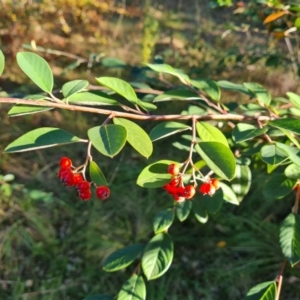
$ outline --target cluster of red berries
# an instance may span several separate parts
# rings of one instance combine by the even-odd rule
[[[184,201],[186,199],[190,199],[194,196],[196,191],[194,186],[192,185],[183,186],[181,177],[179,173],[180,173],[180,170],[177,164],[170,164],[168,167],[168,173],[174,176],[170,182],[164,186],[163,187],[168,193],[172,195],[175,201],[180,202]]]
[[[212,178],[214,179],[210,179],[209,182],[206,182],[201,185],[198,191],[204,195],[208,194],[208,195],[212,196],[216,191],[217,190],[220,188],[220,184],[218,179]]]
[[[92,194],[91,189],[91,183],[85,180],[81,174],[76,172],[73,167],[71,159],[67,157],[62,157],[59,164],[60,165],[60,169],[58,173],[58,177],[62,183],[66,186],[75,186],[79,196],[83,201],[87,201],[91,198]],[[106,186],[98,186],[96,189],[96,196],[101,200],[106,200],[110,195],[110,189]]]
[[[175,201],[180,202],[190,199],[195,195],[196,191],[195,186],[191,185],[184,186],[182,182],[182,179],[180,174],[180,170],[178,165],[173,163],[168,166],[168,173],[172,175],[173,177],[171,181],[163,187],[168,193],[172,195]],[[202,184],[199,189],[199,192],[204,195],[208,194],[208,195],[212,196],[220,186],[219,181],[214,178],[209,180],[209,181]]]

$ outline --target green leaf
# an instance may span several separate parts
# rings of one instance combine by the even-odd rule
[[[98,165],[94,161],[90,161],[89,166],[89,172],[91,180],[97,185],[104,185],[108,186],[108,184],[105,178],[105,177],[102,172]]]
[[[126,67],[126,63],[124,61],[114,57],[104,57],[101,59],[101,63],[104,67],[109,68],[122,68]]]
[[[108,125],[94,127],[88,130],[88,136],[93,146],[102,154],[107,156],[112,157],[119,153],[126,143],[127,133],[126,129],[122,125],[110,124]]]
[[[260,104],[260,105],[265,106],[263,105],[267,106],[270,104],[271,100],[271,96],[267,90],[262,86],[260,84],[254,83],[244,83],[244,86],[250,91],[254,94]]]
[[[300,166],[300,151],[299,149],[282,143],[276,142],[276,146],[280,149],[286,153],[287,153],[289,159],[294,163],[299,166]]]
[[[276,165],[281,163],[287,159],[288,159],[288,155],[285,151],[280,148],[275,144],[270,144],[272,145],[266,145],[261,148],[260,152],[262,160],[271,165]]]
[[[144,251],[144,254],[142,258],[142,268],[145,275],[148,280],[152,280],[157,278],[163,275],[167,271],[170,266],[172,262],[173,256],[173,243],[170,237],[167,233],[159,233],[152,238],[148,243]]]
[[[190,82],[188,75],[184,74],[181,70],[175,69],[169,65],[167,64],[146,64],[149,68],[159,73],[164,73],[169,74],[175,76],[182,82],[185,84],[189,84]]]
[[[125,268],[128,266],[137,258],[142,254],[145,247],[143,244],[133,244],[118,250],[109,255],[106,259],[103,264],[103,270],[109,272],[114,272]]]
[[[221,208],[224,201],[223,200],[223,191],[222,189],[218,189],[213,196],[198,194],[197,193],[197,197],[201,198],[205,210],[210,213],[213,214],[217,213]]]
[[[196,125],[196,129],[199,136],[203,142],[218,142],[223,144],[227,147],[229,147],[227,140],[223,133],[216,127],[206,122],[197,122]]]
[[[145,157],[148,158],[151,156],[153,149],[152,141],[151,140],[147,133],[139,126],[135,123],[126,119],[122,118],[114,118],[113,121],[116,124],[122,125],[126,129],[127,133],[127,140],[130,145],[138,152]]]
[[[290,262],[292,266],[294,266],[300,262],[300,216],[292,213],[285,218],[280,228],[280,245],[283,253],[286,259]]]
[[[277,290],[277,286],[275,281],[270,281],[268,282],[264,282],[257,285],[250,289],[247,294],[245,300],[275,300],[276,298]]]
[[[83,300],[113,300],[114,298],[114,297],[104,294],[98,294],[96,295],[88,296]]]
[[[115,105],[119,105],[119,103],[111,96],[107,94],[100,91],[94,91],[90,92],[80,92],[72,95],[68,98],[68,102],[77,105],[87,105],[96,106]]]
[[[77,142],[81,141],[81,139],[70,133],[65,131],[58,128],[46,127],[39,128],[28,132],[15,140],[6,147],[4,152],[10,153],[15,152],[21,152],[35,150],[50,147],[66,144]]]
[[[262,128],[257,128],[256,126],[249,124],[244,123],[240,123],[236,125],[232,132],[233,140],[237,143],[249,140],[257,136],[264,134],[267,130],[267,128],[266,127]]]
[[[300,134],[300,120],[298,119],[290,118],[286,118],[284,119],[280,119],[274,120],[269,122],[268,125],[281,129],[284,129],[293,132],[297,134]]]
[[[19,52],[16,57],[18,65],[27,76],[40,88],[47,93],[51,93],[53,86],[53,75],[50,67],[47,62],[43,58],[38,55],[34,53],[28,52]]]
[[[191,80],[191,83],[192,85],[200,90],[204,91],[211,99],[216,101],[220,101],[221,93],[219,87],[215,81],[211,80],[202,79],[199,79],[195,80]]]
[[[253,93],[246,88],[242,85],[241,84],[237,84],[224,80],[220,80],[222,81],[218,81],[217,83],[219,87],[224,89],[226,90],[243,93],[251,97],[253,97]]]
[[[164,122],[159,124],[152,129],[149,135],[152,141],[155,141],[169,136],[186,130],[190,130],[193,129],[189,126],[178,122],[174,122],[170,121],[172,122]]]
[[[168,173],[167,172],[168,166],[172,163],[176,163],[176,162],[168,160],[161,160],[159,161],[149,165],[142,170],[138,177],[137,182],[138,185],[145,188],[156,188],[161,187],[169,183],[172,177],[173,176]]]
[[[138,104],[138,99],[136,94],[134,90],[130,84],[118,78],[110,77],[98,77],[100,78],[96,78],[96,80],[99,84],[108,88],[112,90],[126,99],[130,102],[134,104]]]
[[[264,186],[263,191],[263,195],[268,199],[278,199],[282,198],[287,195],[291,192],[295,184],[295,180],[290,179],[281,174],[272,174]]]
[[[300,109],[300,96],[292,92],[287,92],[286,94],[289,98],[289,99],[296,108]]]
[[[0,48],[0,76],[2,75],[5,65],[5,58],[3,53]]]
[[[204,205],[202,197],[197,197],[192,201],[193,206],[192,207],[194,214],[197,220],[201,223],[206,223],[208,220],[208,214],[204,207]]]
[[[86,80],[74,80],[64,84],[62,88],[62,93],[65,98],[67,98],[81,91],[86,88],[89,84],[90,83]]]
[[[171,90],[164,92],[164,93],[157,96],[155,98],[153,101],[154,102],[158,102],[176,100],[186,101],[193,100],[200,100],[201,98],[199,95],[191,91],[182,89],[177,89],[175,90]]]
[[[137,104],[139,106],[146,111],[152,111],[157,109],[157,106],[152,103],[140,100],[139,98]]]
[[[153,225],[155,235],[156,234],[161,233],[167,231],[170,226],[172,225],[174,218],[174,210],[171,208],[160,211],[154,218]]]
[[[192,201],[185,201],[178,203],[176,206],[176,213],[178,218],[182,223],[185,219],[186,220],[190,213],[192,206]]]
[[[145,300],[146,298],[146,288],[143,277],[139,275],[135,274],[134,274],[123,284],[118,296],[117,300]]]
[[[234,156],[229,148],[223,144],[218,142],[201,142],[196,145],[195,149],[206,163],[210,169],[220,177],[227,180],[231,180],[235,175],[236,164]]]
[[[251,185],[252,176],[250,167],[247,165],[243,165],[237,164],[236,167],[236,172],[235,176],[231,182],[231,187],[237,197],[239,203],[240,202],[241,202],[246,194],[249,192]],[[227,192],[223,187],[224,196],[224,200],[230,202],[233,204],[236,204],[226,198]],[[222,187],[223,183],[221,186]]]
[[[223,200],[230,203],[235,205],[239,205],[239,202],[237,197],[235,193],[229,186],[222,182],[219,182],[221,190],[222,188],[223,194]],[[237,165],[237,171],[238,169],[239,165]],[[233,181],[235,179],[234,177]]]
[[[291,179],[296,179],[300,178],[300,166],[297,165],[293,163],[289,165],[288,165],[285,170],[284,172],[285,176]]]

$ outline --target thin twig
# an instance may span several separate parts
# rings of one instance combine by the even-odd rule
[[[141,120],[163,121],[164,120],[189,120],[193,119],[198,120],[229,120],[234,121],[257,120],[265,122],[269,121],[274,120],[274,117],[260,115],[250,116],[240,114],[219,114],[197,115],[183,115],[179,114],[165,115],[141,115],[130,113],[116,111],[112,110],[102,109],[91,107],[63,104],[65,103],[59,103],[47,102],[38,100],[31,100],[15,98],[4,98],[0,97],[0,103],[13,104],[18,104],[32,106],[41,106],[46,107],[59,108],[73,111],[93,113],[98,114],[109,115],[114,114],[115,117],[122,117],[130,119]]]

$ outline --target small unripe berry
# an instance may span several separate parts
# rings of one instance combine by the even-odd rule
[[[90,189],[86,190],[85,190],[79,193],[79,197],[82,199],[80,200],[87,201],[91,198],[92,194]]]
[[[186,187],[185,185],[185,190],[184,195],[186,199],[190,199],[194,196],[196,191],[193,185],[187,185]]]
[[[59,164],[61,168],[67,168],[72,166],[72,162],[70,158],[66,157],[62,157],[60,160],[60,163]]]
[[[174,163],[172,165],[171,163],[168,167],[168,170],[167,170],[169,174],[174,175],[172,176],[177,176],[179,174],[180,170],[178,165]]]
[[[109,187],[105,186],[98,186],[96,190],[96,196],[101,200],[106,200],[110,195],[110,191]]]
[[[213,179],[210,180],[210,184],[212,184],[215,188],[217,191],[220,187],[220,183],[218,179],[213,178]]]

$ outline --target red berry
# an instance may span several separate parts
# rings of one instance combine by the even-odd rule
[[[74,185],[77,185],[78,183],[83,181],[83,178],[81,174],[80,173],[76,173],[75,175],[74,173]]]
[[[109,187],[105,186],[98,186],[96,190],[96,196],[101,200],[106,200],[110,195],[110,191]]]
[[[180,170],[177,164],[173,163],[174,164],[170,164],[168,167],[168,170],[167,170],[169,174],[176,176],[179,174]]]
[[[203,194],[204,195],[208,194],[210,192],[211,188],[211,184],[207,183],[204,183],[200,186],[199,191],[199,192]]]
[[[76,184],[76,188],[79,193],[82,193],[90,189],[90,183],[86,181],[85,182],[84,180]]]
[[[220,187],[220,183],[218,179],[213,178],[213,179],[210,180],[210,184],[214,186],[217,191]]]
[[[196,191],[193,185],[187,185],[185,188],[185,190],[184,195],[186,199],[190,199],[194,196]]]
[[[169,185],[174,187],[178,186],[179,182],[180,182],[180,178],[178,177],[176,177],[172,179],[169,183]]]
[[[84,201],[87,201],[91,198],[92,194],[90,189],[86,189],[88,190],[85,190],[79,193],[79,197]]]
[[[65,185],[69,186],[73,186],[74,184],[74,175],[71,169],[69,168],[62,168],[59,170],[58,177]]]
[[[185,195],[185,188],[181,186],[179,187],[177,187],[175,191],[175,195],[177,195],[179,197],[184,197]]]
[[[72,166],[72,162],[70,158],[66,157],[62,157],[59,164],[61,168],[67,168]]]
[[[208,194],[211,196],[215,194],[216,190],[216,188],[212,185],[210,183],[210,190]]]

